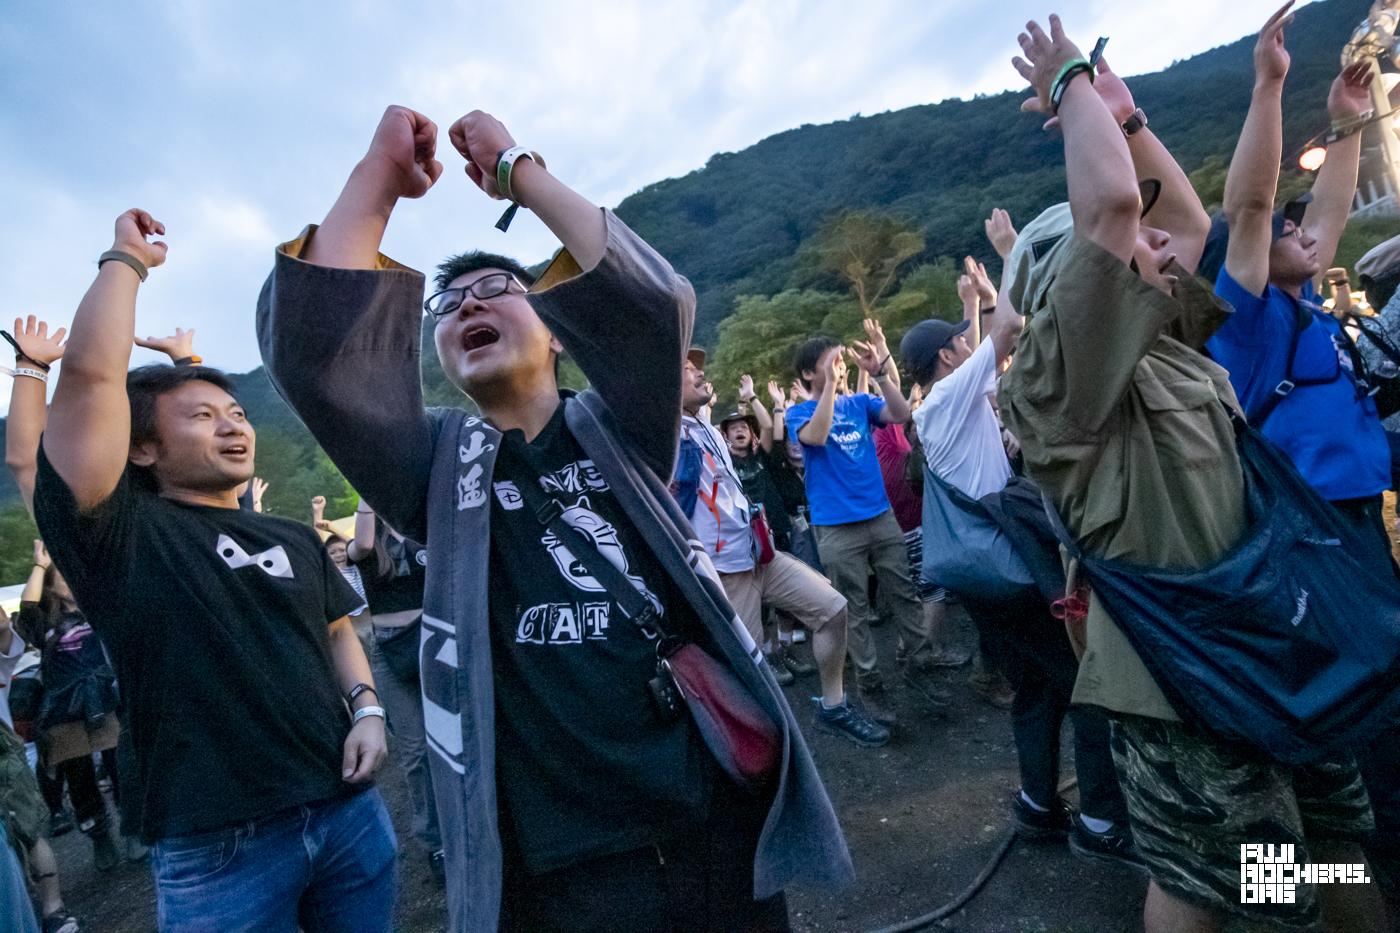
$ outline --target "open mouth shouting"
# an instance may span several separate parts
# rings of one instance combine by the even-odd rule
[[[469,325],[463,332],[461,339],[462,347],[467,353],[497,343],[500,338],[498,331],[483,323]]]
[[[232,444],[221,449],[221,454],[230,458],[240,459],[248,455],[248,446],[245,444]]]

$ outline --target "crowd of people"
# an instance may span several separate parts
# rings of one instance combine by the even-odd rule
[[[410,834],[445,893],[447,930],[788,930],[788,885],[844,886],[858,869],[783,686],[814,676],[813,728],[868,749],[888,745],[907,717],[950,704],[938,672],[971,664],[988,700],[1009,708],[1021,782],[1007,805],[1018,834],[1151,878],[1142,917],[1147,931],[1219,930],[1231,916],[1305,929],[1381,930],[1400,855],[1400,591],[1381,499],[1399,471],[1389,382],[1400,376],[1400,238],[1378,246],[1357,269],[1375,317],[1356,321],[1348,297],[1324,308],[1318,284],[1335,257],[1355,189],[1371,69],[1347,67],[1331,86],[1329,154],[1309,194],[1277,208],[1288,4],[1259,33],[1252,102],[1214,219],[1099,49],[1086,58],[1057,18],[1027,25],[1014,66],[1034,90],[1026,105],[1063,136],[1068,198],[1017,229],[999,208],[985,222],[1002,280],[969,257],[959,282],[963,318],[918,322],[893,349],[875,318],[853,342],[816,333],[795,348],[791,386],[741,379],[738,408],[716,413],[689,283],[622,221],[563,184],[492,115],[473,110],[450,126],[449,141],[484,194],[533,210],[564,247],[538,277],[510,257],[476,250],[447,257],[432,280],[379,252],[392,212],[439,181],[438,126],[417,111],[391,105],[325,219],[280,246],[257,306],[257,339],[271,379],[360,497],[351,531],[312,500],[309,523],[262,514],[254,431],[229,379],[194,354],[193,331],[135,339],[139,285],[167,259],[163,224],[143,210],[126,211],[69,328],[18,320],[5,458],[42,535],[17,617],[0,621],[0,914],[6,929],[77,933],[48,840],[76,826],[90,838],[96,868],[149,858],[160,930],[386,931],[392,927],[400,842],[372,778],[391,750],[408,786]],[[1295,845],[1299,861],[1364,866],[1376,884],[1301,884],[1288,902],[1242,897],[1241,845]],[[444,373],[478,411],[425,407],[418,365],[425,312]],[[1071,726],[1079,807],[1062,799],[1061,734]],[[557,363],[567,353],[589,380],[585,392],[560,389]],[[976,628],[972,657],[950,633],[956,603]],[[168,353],[172,364],[128,369],[133,344]],[[881,659],[873,627],[889,622],[896,653]],[[15,674],[28,646],[40,654],[35,678]]]

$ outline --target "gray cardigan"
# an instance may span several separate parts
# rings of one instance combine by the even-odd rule
[[[431,768],[447,857],[449,929],[457,933],[495,931],[498,923],[502,871],[496,800],[494,699],[488,608],[490,485],[500,434],[488,424],[459,409],[423,409],[419,360],[424,276],[383,257],[373,272],[312,266],[298,258],[311,229],[299,240],[281,246],[259,300],[256,330],[270,378],[353,486],[395,529],[430,546],[421,647],[422,689]],[[678,445],[682,362],[692,333],[695,302],[690,284],[617,218],[607,212],[607,252],[597,267],[583,274],[566,251],[560,253],[528,297],[535,310],[591,381],[590,390],[565,397],[565,422],[713,640],[707,647],[728,664],[784,728],[783,768],[754,858],[755,897],[769,897],[794,879],[836,887],[854,879],[850,857],[830,802],[788,705],[726,599],[711,564],[667,489]]]

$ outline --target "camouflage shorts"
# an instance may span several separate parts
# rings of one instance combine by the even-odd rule
[[[1341,756],[1306,766],[1288,767],[1223,743],[1186,724],[1139,717],[1113,716],[1112,753],[1128,807],[1135,841],[1157,885],[1186,903],[1289,926],[1309,926],[1319,919],[1315,887],[1299,884],[1294,904],[1241,904],[1240,845],[1248,843],[1295,844],[1298,864],[1308,861],[1307,842],[1327,841],[1363,842],[1374,827],[1369,801],[1354,758]]]
[[[0,722],[0,820],[4,820],[8,826],[10,838],[26,851],[39,837],[46,824],[48,812],[39,789],[36,778],[28,763],[23,741],[4,724]]]

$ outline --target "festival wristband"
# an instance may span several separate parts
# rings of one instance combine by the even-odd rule
[[[1061,68],[1053,84],[1050,99],[1052,113],[1057,115],[1063,97],[1072,81],[1081,73],[1087,73],[1092,84],[1093,78],[1093,67],[1085,60],[1081,58],[1076,58],[1065,63]]]
[[[134,256],[124,251],[118,250],[110,250],[100,255],[98,261],[99,270],[107,261],[117,261],[126,265],[136,272],[142,282],[146,281],[148,276],[148,268]]]
[[[40,370],[27,367],[17,367],[11,371],[14,378],[27,377],[36,379],[41,382],[46,384],[48,381],[48,374]]]
[[[375,717],[386,719],[386,713],[383,707],[377,706],[366,706],[355,711],[353,718],[352,725],[357,724],[362,720],[366,718]]]
[[[201,365],[203,362],[202,357],[195,355],[192,355],[180,358],[173,361],[173,365],[177,366],[184,366]]]
[[[498,192],[512,202],[495,225],[502,233],[507,231],[520,205],[513,192],[511,185],[511,177],[514,165],[520,158],[527,158],[544,168],[545,163],[542,157],[537,153],[520,146],[514,146],[503,151],[498,155],[495,172]]]

